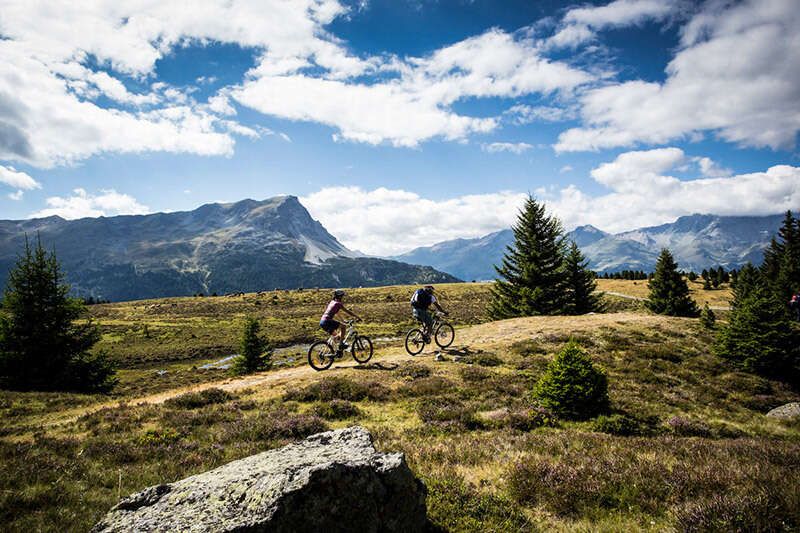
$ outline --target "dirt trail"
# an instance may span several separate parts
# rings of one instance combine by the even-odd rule
[[[629,295],[617,292],[611,291],[604,291],[605,294],[611,295],[623,298],[628,299],[639,301],[643,301],[647,300],[647,298]],[[715,310],[727,311],[730,310],[730,306],[710,306],[710,309]]]

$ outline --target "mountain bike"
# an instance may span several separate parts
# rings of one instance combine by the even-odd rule
[[[359,335],[354,325],[355,320],[348,320],[343,322],[347,327],[347,332],[345,338],[336,346],[335,336],[331,335],[327,341],[319,341],[312,344],[308,351],[308,362],[311,367],[318,371],[328,369],[333,363],[335,359],[340,359],[344,356],[344,351],[341,347],[343,343],[349,344],[349,350],[354,360],[360,364],[367,363],[371,358],[373,354],[373,346],[371,341],[367,336]]]
[[[443,319],[444,314],[440,312],[436,312],[434,316],[434,321],[431,328],[433,335],[433,339],[440,348],[447,348],[453,343],[455,335],[454,329],[452,325]],[[421,328],[415,328],[410,330],[406,335],[405,344],[406,351],[413,356],[418,355],[424,348],[425,344],[429,344],[431,341],[430,337],[424,332],[424,326]]]

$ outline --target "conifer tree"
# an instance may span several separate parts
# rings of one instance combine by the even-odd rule
[[[565,309],[567,314],[577,315],[602,311],[602,306],[600,295],[595,292],[597,284],[594,273],[588,269],[588,261],[575,243],[571,242],[564,261],[566,276],[566,296],[567,304]]]
[[[677,266],[672,255],[669,250],[663,249],[657,261],[655,272],[648,284],[650,290],[648,299],[645,303],[648,308],[654,312],[674,316],[697,317],[699,310],[689,294],[689,287],[678,271]]]
[[[55,254],[45,252],[39,239],[34,250],[26,240],[24,251],[9,274],[0,315],[0,382],[4,387],[23,390],[71,390],[85,392],[108,392],[116,383],[113,366],[103,353],[91,354],[90,349],[100,340],[100,333],[96,325],[90,321],[76,323],[86,313],[86,307],[81,299],[68,297],[70,287],[66,284]]]
[[[491,291],[492,298],[488,307],[488,315],[494,319],[501,319],[522,316],[563,314],[566,309],[566,302],[564,288],[566,277],[564,267],[564,238],[561,223],[555,218],[547,215],[543,204],[539,203],[530,195],[518,216],[517,222],[512,229],[515,237],[514,243],[508,247],[501,266],[495,268],[499,276]]]
[[[728,359],[736,366],[746,371],[782,377],[795,370],[798,363],[797,333],[793,328],[786,312],[761,271],[747,265],[741,271],[737,279],[729,320],[719,331],[715,346],[715,352],[721,357]]]
[[[257,320],[251,317],[246,317],[240,342],[240,354],[233,363],[232,368],[233,373],[238,374],[244,374],[268,369],[271,365],[270,356],[272,352],[271,348],[264,338],[260,337],[260,326]]]
[[[709,307],[708,302],[705,302],[700,314],[700,323],[707,329],[715,329],[716,325],[716,316],[712,309]]]

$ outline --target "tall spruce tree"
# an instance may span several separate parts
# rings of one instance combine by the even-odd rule
[[[103,353],[91,354],[90,349],[101,339],[97,326],[90,321],[78,323],[77,320],[85,315],[86,308],[82,300],[68,297],[70,287],[65,283],[55,254],[46,252],[38,239],[34,250],[26,240],[24,252],[10,272],[0,314],[0,381],[4,387],[25,390],[71,390],[87,392],[106,392],[116,384],[113,367]]]
[[[729,360],[736,366],[746,371],[785,378],[795,376],[798,363],[798,333],[793,327],[782,305],[765,276],[761,271],[747,265],[741,271],[738,277],[728,321],[720,328],[715,345],[715,351],[719,356]]]
[[[566,310],[564,257],[565,245],[563,228],[557,218],[546,215],[544,205],[537,202],[533,197],[529,195],[513,229],[515,241],[508,247],[501,266],[495,267],[499,277],[491,291],[492,297],[488,307],[488,315],[495,320],[520,316],[564,314]]]
[[[657,262],[654,274],[648,285],[650,292],[645,304],[652,312],[673,316],[695,317],[699,315],[699,310],[694,300],[690,297],[688,285],[679,272],[671,252],[665,248],[661,252]]]
[[[566,306],[565,310],[567,314],[577,315],[602,311],[602,304],[600,295],[596,291],[597,284],[594,273],[588,269],[588,261],[583,255],[576,243],[571,242],[564,260],[564,267],[566,274]]]

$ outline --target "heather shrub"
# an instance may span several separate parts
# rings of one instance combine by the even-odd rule
[[[208,405],[215,404],[224,403],[233,399],[235,397],[230,393],[218,388],[210,388],[195,392],[189,392],[166,400],[165,405],[172,408],[185,409],[194,409]]]
[[[316,404],[312,409],[312,414],[328,420],[340,420],[354,417],[360,415],[360,410],[353,404],[346,400],[335,399],[328,402],[321,402]]]
[[[306,402],[317,401],[328,401],[336,399],[351,401],[359,401],[367,399],[378,401],[387,399],[390,391],[381,384],[374,382],[358,382],[342,377],[326,377],[303,388],[287,390],[283,399]]]
[[[589,418],[606,410],[608,405],[607,379],[605,373],[595,367],[590,359],[577,343],[571,341],[561,351],[551,363],[534,388],[534,396],[539,403],[561,417],[572,419],[582,419]]]
[[[540,407],[512,411],[508,414],[507,421],[507,425],[512,428],[521,431],[531,431],[540,427],[555,427],[557,424],[557,418],[550,410]]]
[[[403,377],[413,379],[425,378],[431,375],[431,370],[426,366],[416,363],[411,362],[400,367],[397,371],[397,375]]]
[[[463,381],[471,383],[481,382],[491,377],[492,373],[484,368],[472,366],[466,366],[459,369],[459,373]]]
[[[467,406],[462,402],[454,397],[438,396],[420,401],[417,407],[417,412],[421,420],[425,423],[444,429],[456,430],[469,429],[477,429],[483,427],[483,423],[476,417],[475,409]]]
[[[648,429],[638,420],[623,414],[600,415],[593,421],[592,428],[595,431],[620,436],[630,436],[646,434]]]

